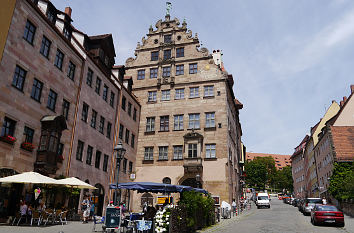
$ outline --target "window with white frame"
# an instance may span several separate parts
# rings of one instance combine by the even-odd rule
[[[140,80],[145,79],[145,71],[143,68],[142,70],[138,70],[137,79]]]
[[[159,149],[159,160],[168,160],[168,146],[160,146]]]
[[[216,156],[216,145],[214,144],[207,144],[205,145],[206,153],[206,158],[215,158]]]
[[[188,158],[197,158],[197,144],[195,143],[192,143],[188,144]]]
[[[204,97],[213,97],[214,95],[214,86],[204,86]]]
[[[158,92],[154,91],[149,91],[148,94],[148,102],[155,102],[156,100],[156,93]]]
[[[153,78],[157,78],[158,74],[158,68],[150,68],[150,78],[152,79]]]
[[[195,98],[199,97],[199,87],[190,87],[190,96],[188,97],[192,98]]]
[[[200,127],[200,114],[198,113],[194,114],[189,114],[189,129],[199,129]]]
[[[183,130],[183,115],[175,115],[174,118],[174,130]]]
[[[163,72],[162,77],[170,77],[171,71],[171,67],[169,66],[167,67],[163,67]]]
[[[215,112],[209,112],[211,113],[206,113],[206,126],[204,127],[208,128],[215,127]]]
[[[173,146],[173,158],[174,160],[178,160],[183,159],[183,146],[181,145],[176,145],[178,146]]]
[[[147,117],[146,128],[146,132],[150,132],[155,131],[155,117]]]
[[[153,147],[145,147],[144,156],[144,160],[153,160]]]
[[[181,65],[176,65],[176,76],[181,75],[185,74],[184,73],[184,65],[183,64]]]
[[[162,95],[161,99],[162,101],[166,101],[170,100],[170,90],[162,90]]]
[[[175,99],[184,99],[184,89],[183,88],[181,89],[175,89]]]

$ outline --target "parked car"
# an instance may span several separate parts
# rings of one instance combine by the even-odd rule
[[[296,197],[292,203],[293,206],[296,207],[297,207],[298,203],[299,203],[299,199],[297,198]]]
[[[311,211],[316,204],[322,204],[322,199],[320,198],[306,198],[303,203],[302,211],[304,215],[310,215]]]
[[[311,222],[313,225],[326,224],[334,224],[339,226],[344,227],[345,223],[344,222],[344,217],[343,212],[339,211],[335,206],[331,205],[326,205],[316,204],[311,211]]]
[[[269,197],[267,193],[258,193],[257,198],[256,204],[258,209],[261,207],[265,207],[270,208],[270,202]]]
[[[298,206],[298,210],[301,212],[303,212],[302,206],[303,208],[304,199],[299,199],[299,202],[297,206]]]
[[[283,200],[282,198],[283,202],[284,203],[288,203],[289,202],[289,198],[291,197],[287,196],[283,196]]]

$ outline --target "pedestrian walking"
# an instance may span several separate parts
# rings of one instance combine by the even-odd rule
[[[234,216],[235,216],[236,211],[237,207],[237,205],[235,201],[235,199],[233,199],[232,206],[233,217]]]
[[[88,219],[90,214],[90,202],[87,195],[86,197],[85,195],[85,197],[82,203],[82,207],[81,209],[83,212],[83,223],[88,223]]]

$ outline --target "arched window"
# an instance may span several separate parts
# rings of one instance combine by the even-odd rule
[[[171,179],[168,177],[164,177],[166,178],[163,178],[162,182],[165,184],[171,184]]]
[[[141,197],[141,207],[142,205],[143,207],[146,202],[149,206],[153,206],[153,196],[149,193],[144,193]]]

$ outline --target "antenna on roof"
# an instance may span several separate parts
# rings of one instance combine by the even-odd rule
[[[169,16],[170,15],[170,11],[172,7],[172,3],[170,2],[166,2],[166,17],[168,15]]]

